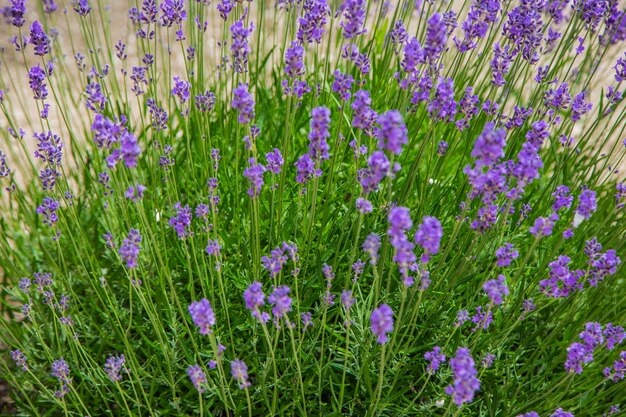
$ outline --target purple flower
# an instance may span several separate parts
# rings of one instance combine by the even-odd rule
[[[126,267],[130,269],[138,267],[138,257],[141,249],[140,245],[142,238],[138,230],[134,229],[131,229],[128,235],[127,239],[125,239],[119,249],[119,254],[122,260],[126,263]]]
[[[295,165],[297,170],[296,181],[301,184],[305,184],[313,178],[313,176],[321,176],[322,173],[321,170],[315,167],[315,162],[308,153],[300,156],[294,165]]]
[[[603,373],[605,377],[613,382],[618,382],[622,380],[626,377],[626,351],[621,351],[618,359],[614,362],[612,367],[608,367],[603,370]]]
[[[73,381],[69,376],[70,370],[69,366],[66,361],[62,358],[59,359],[53,362],[51,367],[52,369],[51,375],[57,379],[61,385],[61,389],[55,392],[55,396],[58,398],[62,398],[65,394],[69,392],[69,388],[68,385]]]
[[[253,96],[248,92],[248,85],[240,83],[233,91],[232,107],[239,112],[238,122],[242,124],[250,123],[250,122],[255,116],[255,112],[254,108],[255,104]]]
[[[338,70],[334,71],[334,80],[332,86],[332,91],[338,94],[341,99],[342,100],[346,101],[350,99],[351,95],[352,84],[354,83],[353,77],[349,74],[345,74]]]
[[[39,205],[36,211],[38,215],[39,214],[44,216],[43,223],[51,227],[55,224],[58,220],[57,212],[60,206],[59,202],[50,197],[45,197],[41,205]]]
[[[365,194],[378,190],[382,180],[386,177],[391,175],[391,163],[383,151],[374,151],[367,160],[368,166],[367,168],[361,169],[357,172],[357,179],[362,187]]]
[[[326,0],[305,0],[303,4],[303,10],[302,17],[298,17],[298,30],[296,36],[299,41],[303,44],[307,44],[313,42],[320,43],[324,32],[324,27],[327,22],[328,15],[330,15],[330,9]]]
[[[497,42],[493,44],[494,56],[491,62],[492,84],[502,88],[506,83],[504,76],[508,73],[515,54],[510,45],[502,46]]]
[[[368,200],[364,198],[359,197],[356,201],[356,205],[357,211],[361,214],[365,214],[370,213],[374,210],[373,209],[372,203]]]
[[[378,253],[381,245],[381,240],[379,236],[374,233],[370,233],[366,238],[361,249],[370,256],[370,264],[375,265],[377,264],[378,257]]]
[[[453,80],[450,78],[440,78],[436,90],[435,95],[428,105],[428,111],[431,117],[436,120],[440,120],[446,122],[452,122],[457,112],[457,104],[454,98],[454,89]]]
[[[273,151],[266,154],[267,165],[266,166],[267,170],[274,174],[278,174],[281,172],[284,161],[281,153],[278,148],[274,148]]]
[[[507,243],[501,247],[496,250],[495,254],[497,258],[496,266],[502,267],[509,266],[513,260],[518,258],[519,253],[514,247],[511,243]]]
[[[444,50],[447,39],[447,30],[443,16],[441,13],[435,13],[427,20],[426,38],[424,48],[426,58],[431,62],[436,61]]]
[[[310,125],[310,132],[308,136],[309,142],[309,153],[314,160],[325,160],[329,158],[329,147],[327,140],[330,136],[329,128],[331,120],[330,117],[330,110],[325,107],[317,107],[312,109]]]
[[[48,54],[50,51],[50,45],[51,41],[49,37],[45,32],[42,25],[39,21],[35,20],[30,27],[30,42],[34,47],[34,51],[35,55],[42,56]]]
[[[269,273],[272,278],[277,277],[280,273],[284,264],[288,261],[288,257],[284,255],[284,249],[281,247],[277,247],[270,252],[270,256],[264,256],[260,259],[263,266]]]
[[[125,165],[129,168],[133,168],[137,166],[138,158],[142,151],[141,147],[138,144],[137,138],[131,133],[126,131],[121,135],[120,140],[120,149]]]
[[[584,189],[581,193],[579,197],[579,201],[578,205],[576,209],[576,214],[580,216],[585,219],[589,219],[596,210],[597,206],[596,199],[596,192],[588,189]]]
[[[371,107],[372,101],[370,97],[370,93],[366,90],[360,90],[355,93],[353,102],[351,106],[353,111],[352,126],[356,128],[361,129],[369,136],[374,135],[374,125],[378,116],[376,112]]]
[[[572,116],[571,114],[572,121],[576,121],[580,120],[581,116],[590,111],[593,107],[592,103],[585,101],[585,92],[581,92],[575,96],[572,102],[571,106]]]
[[[264,172],[266,171],[266,167],[261,164],[257,164],[255,157],[248,160],[249,166],[244,169],[244,176],[250,181],[251,185],[247,192],[251,198],[257,198],[260,194],[261,189],[264,183],[263,176]]]
[[[174,85],[172,88],[172,95],[178,97],[182,104],[186,103],[190,97],[190,91],[191,85],[188,81],[184,80],[177,76],[173,77]]]
[[[466,310],[459,310],[456,316],[456,320],[454,324],[454,327],[459,327],[463,326],[464,323],[470,320],[469,312]]]
[[[247,309],[251,310],[252,316],[256,318],[260,321],[264,323],[269,320],[269,315],[265,312],[260,312],[260,307],[264,306],[265,300],[265,295],[262,289],[262,284],[256,281],[251,284],[248,287],[244,292],[243,296]]]
[[[569,94],[568,87],[567,83],[561,83],[556,89],[550,88],[544,95],[544,105],[551,109],[558,110],[560,109],[565,110],[569,105],[571,101],[571,97]]]
[[[491,301],[495,305],[499,305],[503,303],[503,297],[509,294],[509,290],[505,282],[505,275],[499,275],[497,280],[490,280],[486,281],[483,285],[483,289]]]
[[[244,25],[244,16],[241,19],[234,22],[230,29],[232,43],[230,48],[232,55],[234,71],[238,73],[246,73],[247,71],[248,58],[250,51],[250,47],[248,43],[248,38],[252,33],[254,26],[252,23],[247,29]]]
[[[187,14],[184,8],[184,0],[164,0],[160,5],[161,14],[160,21],[161,25],[167,27],[171,27],[174,25],[180,25],[187,18]]]
[[[17,27],[23,26],[25,22],[24,16],[27,11],[25,4],[25,0],[11,0],[11,6],[8,7],[8,15],[11,19],[11,24]]]
[[[286,50],[284,60],[285,66],[284,70],[288,78],[293,78],[304,75],[305,71],[304,60],[303,62],[304,54],[304,47],[300,45],[297,41],[292,41],[291,46]]]
[[[91,8],[88,0],[74,0],[73,3],[73,10],[81,16],[85,16],[91,12]]]
[[[559,185],[556,189],[552,196],[555,200],[552,209],[556,212],[564,208],[569,209],[573,201],[573,196],[570,195],[570,191],[568,187],[564,185]]]
[[[407,238],[406,233],[412,226],[409,209],[405,207],[394,206],[390,210],[388,218],[390,226],[388,232],[389,240],[394,249],[394,255],[393,260],[398,264],[402,277],[403,282],[406,287],[413,285],[414,281],[409,274],[409,270],[412,264],[416,261],[416,257],[413,252],[414,244]]]
[[[514,44],[517,51],[521,53],[522,58],[528,61],[532,64],[536,63],[539,58],[539,54],[536,50],[541,44],[543,33],[543,22],[541,14],[543,7],[543,3],[536,1],[525,1],[508,13],[506,22],[503,27],[503,34]]]
[[[365,33],[367,31],[363,28],[366,17],[366,0],[347,0],[343,3],[342,7],[344,19],[340,24],[343,29],[343,36],[347,39],[351,39],[358,35]]]
[[[477,372],[475,368],[475,363],[468,348],[461,347],[458,348],[454,357],[450,359],[450,364],[454,377],[453,383],[445,388],[445,393],[451,396],[456,405],[460,407],[465,403],[473,400],[476,391],[480,389],[480,382],[477,377]]]
[[[415,242],[423,248],[425,252],[422,258],[422,262],[426,263],[429,259],[429,255],[437,254],[440,247],[440,242],[443,235],[443,230],[441,224],[437,218],[433,217],[425,216],[422,222],[418,227],[414,236]]]
[[[0,150],[0,178],[3,178],[8,177],[11,172],[11,170],[8,166],[6,161],[7,155]]]
[[[231,374],[235,380],[239,383],[239,389],[246,389],[251,386],[250,382],[248,380],[247,366],[246,366],[245,362],[238,359],[234,359],[231,363]]]
[[[499,160],[504,157],[504,149],[506,142],[506,131],[502,129],[493,130],[495,126],[491,121],[485,125],[485,127],[483,131],[476,140],[471,155],[475,160],[477,167],[492,166]]]
[[[483,358],[481,362],[483,367],[486,368],[487,368],[491,367],[496,357],[495,355],[491,353],[487,353]]]
[[[433,350],[428,352],[424,354],[424,357],[429,363],[427,367],[427,372],[430,374],[434,374],[439,368],[441,363],[445,363],[446,359],[446,355],[441,352],[441,348],[438,346],[434,346]]]
[[[530,412],[518,415],[517,417],[540,417],[538,413],[534,411],[530,411]]]
[[[117,356],[112,356],[108,357],[106,361],[104,366],[104,370],[107,374],[111,382],[119,382],[122,378],[120,374],[121,371],[124,370],[125,358],[123,354]]]
[[[228,16],[232,10],[234,6],[234,2],[231,0],[220,0],[216,7],[219,13],[221,18],[225,21],[227,20]]]
[[[530,233],[538,238],[544,236],[550,236],[556,220],[558,220],[558,216],[556,214],[552,214],[549,218],[543,217],[538,217],[535,221],[534,225],[529,229]]]
[[[554,413],[549,416],[552,417],[575,417],[574,414],[563,410],[562,408],[558,408]]]
[[[484,313],[482,310],[482,306],[478,306],[476,309],[476,314],[471,317],[471,321],[476,325],[472,330],[474,332],[480,329],[487,330],[493,320],[493,315],[490,309]]]
[[[619,326],[615,326],[611,323],[607,323],[604,330],[603,335],[606,341],[606,346],[608,350],[613,350],[616,346],[621,344],[626,338],[626,334],[623,327]]]
[[[180,202],[177,202],[174,207],[176,211],[176,215],[171,217],[169,221],[169,225],[175,230],[177,234],[179,239],[183,239],[189,236],[191,232],[187,229],[191,226],[192,213],[191,208],[187,205],[183,207]]]
[[[404,48],[404,55],[401,64],[403,71],[409,74],[415,72],[417,65],[425,62],[425,52],[416,38],[412,37],[406,44]]]
[[[192,383],[198,392],[202,393],[206,389],[202,386],[207,383],[206,376],[201,367],[197,365],[192,365],[187,368],[187,373]]]
[[[550,278],[539,282],[539,286],[542,293],[548,297],[557,298],[567,297],[575,291],[582,290],[583,286],[582,282],[578,282],[583,275],[584,277],[584,272],[579,270],[574,271],[570,271],[568,265],[571,260],[568,256],[561,255],[554,261],[548,264],[550,271]]]
[[[273,314],[277,320],[287,315],[291,310],[292,299],[288,295],[290,292],[290,288],[287,286],[280,286],[275,288],[271,295],[268,297],[268,301],[273,305],[272,310]]]
[[[16,366],[20,367],[23,371],[27,371],[30,369],[29,368],[26,362],[26,357],[23,352],[18,349],[11,351],[11,356],[12,358],[15,362]]]
[[[45,100],[48,96],[47,84],[45,83],[46,77],[46,71],[38,64],[30,68],[28,75],[29,81],[29,85],[33,93],[33,98],[36,100]]]
[[[199,333],[202,335],[212,334],[212,328],[216,323],[216,318],[210,302],[205,297],[199,301],[191,303],[188,307],[188,311],[195,325],[200,328]]]
[[[343,305],[347,312],[348,311],[349,311],[352,306],[355,302],[355,298],[353,296],[353,292],[350,290],[343,290],[340,297],[342,305]]]
[[[312,315],[310,312],[305,312],[307,313],[301,313],[301,318],[303,327],[303,331],[304,331],[309,327],[313,326]]]
[[[408,132],[401,114],[395,110],[391,110],[383,114],[379,115],[377,121],[380,126],[377,136],[378,138],[378,147],[381,149],[386,150],[397,155],[402,152],[402,146],[408,143]]]
[[[371,330],[377,338],[377,342],[382,345],[386,343],[388,339],[387,334],[393,331],[394,327],[393,311],[392,311],[391,307],[386,304],[381,304],[380,306],[372,311],[370,318]]]

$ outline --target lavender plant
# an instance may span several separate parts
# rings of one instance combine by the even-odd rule
[[[626,253],[626,186],[624,181],[626,110],[622,101],[626,69],[626,8],[618,0],[327,1],[144,0],[125,3],[100,0],[9,0],[2,5],[0,200],[0,370],[22,415],[163,415],[566,416],[617,415],[626,390],[626,282],[622,261]]]

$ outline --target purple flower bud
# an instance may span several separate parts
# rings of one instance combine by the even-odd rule
[[[371,314],[370,319],[371,330],[377,338],[377,342],[382,345],[386,343],[388,339],[387,334],[394,330],[394,325],[393,312],[390,306],[386,304],[381,304],[378,308],[374,309]]]
[[[204,385],[207,383],[206,376],[201,367],[197,365],[192,365],[187,368],[187,373],[192,383],[197,391],[201,393],[205,391]]]
[[[239,389],[248,389],[251,385],[248,379],[247,367],[245,363],[238,359],[234,359],[231,363],[231,374],[235,380],[239,383]]]
[[[475,363],[468,348],[461,347],[458,348],[454,357],[450,359],[450,364],[454,377],[452,384],[445,387],[445,393],[451,396],[456,405],[460,407],[465,403],[473,400],[475,392],[479,390],[481,384],[477,377],[477,372],[475,368]]]
[[[199,301],[191,303],[188,307],[189,313],[195,325],[200,328],[199,333],[203,335],[211,334],[213,330],[212,328],[216,323],[216,318],[210,302],[205,297]]]

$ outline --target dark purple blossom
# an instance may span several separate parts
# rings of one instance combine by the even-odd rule
[[[51,40],[49,36],[44,31],[43,27],[39,21],[35,20],[30,27],[30,42],[34,47],[34,51],[35,55],[42,56],[48,54],[50,51],[50,46]]]
[[[533,235],[538,238],[544,236],[551,236],[553,228],[555,223],[558,218],[557,214],[553,214],[549,217],[538,217],[535,221],[534,225],[528,231]]]
[[[304,47],[296,41],[292,41],[291,46],[286,50],[284,60],[285,66],[284,70],[288,78],[293,78],[304,75],[305,71],[304,60],[303,62],[304,54]]]
[[[74,0],[73,3],[73,10],[79,15],[84,17],[85,16],[91,12],[91,8],[89,4],[89,0]]]
[[[28,74],[29,81],[29,85],[33,93],[33,98],[36,100],[43,100],[48,97],[48,93],[46,81],[46,71],[38,64],[30,68]]]
[[[175,230],[177,234],[179,239],[183,239],[189,236],[191,232],[188,230],[191,224],[192,214],[191,208],[187,205],[183,207],[180,202],[177,202],[174,207],[176,212],[176,214],[169,219],[169,225]]]
[[[493,320],[493,315],[490,309],[484,312],[482,306],[478,306],[476,309],[476,314],[471,317],[471,321],[476,325],[472,330],[474,332],[478,330],[478,329],[487,330]]]
[[[20,27],[24,25],[25,21],[24,17],[27,11],[26,4],[25,6],[26,0],[11,0],[11,4],[8,8],[8,16],[13,26]]]
[[[549,297],[556,298],[568,297],[572,293],[583,289],[583,284],[579,281],[584,274],[584,272],[579,270],[571,271],[568,266],[571,260],[570,258],[564,255],[561,255],[554,261],[548,264],[550,270],[548,279],[539,282],[539,286],[542,293]]]
[[[576,209],[576,214],[580,216],[585,219],[589,219],[596,210],[597,206],[596,199],[596,192],[588,189],[584,189],[579,196],[579,200],[578,205]]]
[[[438,60],[442,52],[444,51],[447,39],[448,31],[444,20],[444,16],[440,13],[435,13],[427,20],[426,38],[424,46],[425,57],[431,62],[434,62]]]
[[[50,197],[45,197],[41,205],[39,205],[36,211],[40,215],[44,216],[43,223],[51,227],[58,221],[58,217],[57,212],[60,206],[58,201]]]
[[[341,99],[342,100],[346,101],[350,99],[351,95],[352,84],[354,83],[353,77],[349,74],[344,74],[339,70],[334,71],[334,80],[332,86],[332,91],[338,94]]]
[[[221,18],[225,21],[226,21],[235,4],[233,0],[221,0],[217,3],[216,8],[219,13]]]
[[[593,354],[587,348],[584,344],[578,343],[572,343],[567,349],[567,358],[564,366],[567,372],[581,374],[583,370],[581,365],[589,363],[593,360]]]
[[[574,122],[580,120],[581,116],[590,111],[593,107],[592,103],[585,101],[585,92],[581,92],[575,96],[572,102],[571,107],[572,114],[571,117]]]
[[[177,96],[182,104],[186,103],[190,97],[190,91],[191,85],[188,81],[184,80],[177,76],[173,77],[174,84],[172,90],[172,95]]]
[[[126,131],[121,135],[120,140],[120,147],[121,155],[124,160],[125,166],[129,168],[133,168],[137,166],[138,158],[141,153],[142,149],[137,142],[137,138],[130,132]]]

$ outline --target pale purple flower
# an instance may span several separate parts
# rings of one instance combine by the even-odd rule
[[[382,345],[386,343],[388,339],[387,334],[394,330],[394,325],[393,312],[390,306],[383,304],[371,312],[370,320],[371,330],[377,338],[377,342]]]
[[[427,367],[427,372],[430,374],[434,374],[439,368],[441,363],[445,363],[446,359],[446,355],[441,352],[441,348],[438,346],[434,346],[433,350],[428,352],[424,354],[424,357],[429,363]]]
[[[497,279],[491,280],[486,281],[483,285],[483,289],[491,301],[491,303],[495,305],[499,305],[503,303],[503,297],[509,294],[509,290],[505,282],[505,275],[499,275]]]
[[[495,264],[499,267],[505,267],[510,265],[513,260],[518,258],[519,252],[514,247],[511,243],[507,243],[501,247],[496,250],[495,254],[497,258],[497,263]]]
[[[408,143],[408,132],[401,114],[395,110],[391,110],[383,114],[379,115],[377,121],[380,126],[377,137],[378,137],[378,147],[381,149],[386,150],[397,155],[402,152],[402,146]]]
[[[187,368],[187,373],[192,383],[197,391],[201,393],[205,391],[204,385],[207,383],[206,376],[201,367],[197,365],[192,365]]]
[[[272,312],[276,319],[279,319],[287,315],[291,310],[292,299],[288,295],[290,292],[290,288],[287,286],[280,286],[275,288],[271,295],[268,297],[268,301],[273,305]]]
[[[415,233],[414,237],[416,244],[420,245],[425,250],[421,260],[425,263],[429,261],[429,256],[438,253],[440,246],[440,242],[443,235],[443,230],[441,224],[437,218],[428,216],[425,216]]]
[[[210,302],[205,297],[199,301],[191,303],[188,307],[188,311],[195,325],[200,328],[199,333],[202,335],[212,334],[212,328],[216,323],[216,318]]]
[[[231,363],[231,374],[238,383],[240,389],[248,389],[251,385],[248,379],[247,367],[244,361],[238,359],[234,359]]]
[[[451,396],[456,405],[460,407],[465,403],[473,400],[475,392],[479,390],[481,384],[477,377],[478,374],[475,368],[475,363],[468,348],[461,347],[458,348],[454,357],[450,359],[450,364],[454,377],[453,383],[445,388],[445,393]]]
[[[117,382],[121,381],[122,377],[119,373],[126,368],[124,366],[126,361],[125,356],[122,354],[118,356],[112,356],[108,357],[106,361],[104,366],[104,370],[107,374],[111,382]]]

